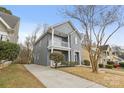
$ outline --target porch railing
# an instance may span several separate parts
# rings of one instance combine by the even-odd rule
[[[68,42],[60,41],[61,42],[56,41],[55,40],[53,45],[56,46],[64,47],[68,47]],[[52,41],[50,39],[49,44],[50,47],[52,45]]]

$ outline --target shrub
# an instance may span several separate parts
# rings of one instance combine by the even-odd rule
[[[55,68],[57,68],[57,65],[58,63],[63,61],[64,57],[61,53],[51,53],[49,57],[51,61],[52,59],[55,63]]]
[[[77,63],[78,62],[70,61],[69,64],[70,67],[72,67],[76,65]]]
[[[81,64],[84,65],[84,61],[81,61]]]
[[[78,62],[72,61],[68,62],[70,61],[62,61],[61,64],[66,66],[71,67],[75,66],[77,63]]]
[[[107,61],[107,64],[110,65],[114,65],[114,62],[112,61]]]
[[[75,62],[75,65],[79,65],[79,62],[74,61],[72,62]]]
[[[107,68],[110,69],[114,68],[113,67],[113,65],[110,65],[108,64],[104,66]]]
[[[124,67],[124,62],[119,63],[120,65],[120,67]]]
[[[19,53],[20,49],[19,45],[13,43],[2,41],[0,41],[0,60],[5,60],[12,61],[16,59]]]
[[[23,64],[27,64],[32,63],[30,61],[31,57],[30,53],[32,52],[28,50],[27,49],[26,47],[22,47],[19,54],[18,58],[13,62],[16,63]]]
[[[84,65],[89,66],[90,66],[90,61],[88,60],[84,60]]]
[[[99,64],[99,67],[102,68],[103,68],[103,64]]]
[[[114,64],[114,68],[117,68],[121,66],[118,64]]]
[[[68,66],[69,62],[68,64],[68,61],[62,61],[61,64],[62,65]]]

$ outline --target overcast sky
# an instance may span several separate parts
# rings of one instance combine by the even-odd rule
[[[36,28],[38,24],[50,24],[50,25],[66,21],[68,19],[63,16],[62,15],[59,11],[66,6],[42,6],[44,5],[38,6],[17,6],[11,5],[13,6],[3,6],[5,7],[10,10],[11,10],[13,14],[19,17],[20,17],[20,22],[19,37],[19,43],[23,43],[25,39],[25,37],[31,34]],[[110,45],[111,44],[117,45],[124,46],[124,28],[123,28],[119,30],[109,41]],[[77,24],[78,23],[73,20],[72,22],[74,23],[75,27],[79,29],[80,30],[81,30]],[[110,29],[108,29],[108,32],[112,30]]]

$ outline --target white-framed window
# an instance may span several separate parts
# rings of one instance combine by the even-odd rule
[[[78,40],[77,42],[77,37],[75,37],[75,44],[77,44]]]
[[[4,41],[8,41],[9,40],[8,36],[6,32],[1,32],[0,30],[0,40]]]
[[[8,41],[7,36],[3,35],[2,37],[2,41],[7,41],[7,39]]]
[[[0,35],[0,40],[4,41],[8,41],[8,37],[5,35]]]

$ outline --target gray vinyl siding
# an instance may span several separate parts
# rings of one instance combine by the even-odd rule
[[[52,37],[50,33],[48,32],[43,36],[45,37],[41,37],[36,43],[34,47],[34,63],[37,64],[48,66],[50,66],[50,62],[49,55],[51,51],[50,48],[48,51],[48,44],[50,39],[51,41],[51,37]],[[63,25],[59,26],[58,26],[53,29],[55,30],[54,32],[54,36],[55,38],[53,39],[57,38],[61,38],[65,37],[60,35],[61,34],[55,34],[55,32],[61,32],[62,32],[68,36],[68,31],[69,32],[72,32],[72,33],[69,35],[70,39],[70,49],[71,47],[70,54],[70,61],[75,61],[75,54],[73,53],[78,52],[80,57],[81,53],[81,40],[79,36],[78,32],[75,31],[74,30],[70,25],[66,24]],[[60,49],[54,49],[54,51],[57,50],[63,52],[65,51]],[[77,44],[75,44],[75,37],[77,37]],[[68,56],[65,56],[65,59],[68,59]],[[66,55],[68,54],[68,50],[65,50],[67,52]],[[66,42],[67,37],[65,40]],[[72,31],[73,31],[75,32],[73,32]]]
[[[51,61],[49,58],[49,56],[51,52],[51,50],[48,50],[47,53],[47,65],[49,66],[50,65],[50,61]],[[49,39],[50,41],[52,39],[52,35],[49,33],[47,33],[47,39],[48,41],[47,41],[49,44]],[[54,34],[54,39],[56,37],[60,38],[64,38],[63,37],[55,35]]]
[[[51,52],[50,49],[49,51],[47,47],[47,66],[51,65],[50,64],[50,61],[49,56]],[[51,40],[52,37],[51,34],[48,33],[47,36],[47,40],[48,44],[50,39]],[[48,48],[48,45],[47,46]]]
[[[0,34],[3,32],[7,33],[8,36],[9,42],[16,43],[18,42],[18,37],[19,25],[19,21],[18,23],[15,27],[14,31],[12,32],[14,33],[9,33],[7,32],[11,32],[11,30],[9,30],[6,28],[2,22],[0,22]]]
[[[7,32],[7,29],[1,21],[0,24],[0,31]]]
[[[0,18],[2,18],[5,22],[5,23],[9,25],[11,29],[8,29],[2,21],[0,21],[0,33],[1,31],[0,35],[3,31],[4,32],[6,33],[9,40],[9,42],[16,43],[18,42],[18,35],[20,22],[20,18],[19,18],[15,16],[6,14],[2,12],[0,12]]]
[[[34,47],[34,63],[36,64],[48,66],[50,65],[49,54],[50,54],[50,50],[48,50],[47,46],[48,48],[48,43],[51,38],[51,34],[48,34],[48,33],[38,42],[37,43]],[[77,33],[75,32],[73,32],[70,36],[70,40],[71,54],[70,52],[71,56],[70,57],[71,61],[72,61],[76,60],[73,58],[75,58],[74,53],[77,51],[81,51],[81,46],[80,39]],[[75,44],[75,37],[77,37],[77,44]]]
[[[75,32],[73,32],[70,37],[70,41],[71,51],[71,61],[72,61],[76,60],[74,59],[75,57],[74,53],[77,51],[79,51],[80,53],[81,49],[81,42],[79,41],[81,41],[77,33]],[[75,37],[77,37],[77,44],[75,44]],[[80,54],[79,53],[79,55],[80,55]]]
[[[47,66],[48,64],[48,59],[47,61],[48,55],[48,48],[47,50],[48,42],[48,35],[45,35],[34,47],[34,63],[37,64],[43,65]]]

